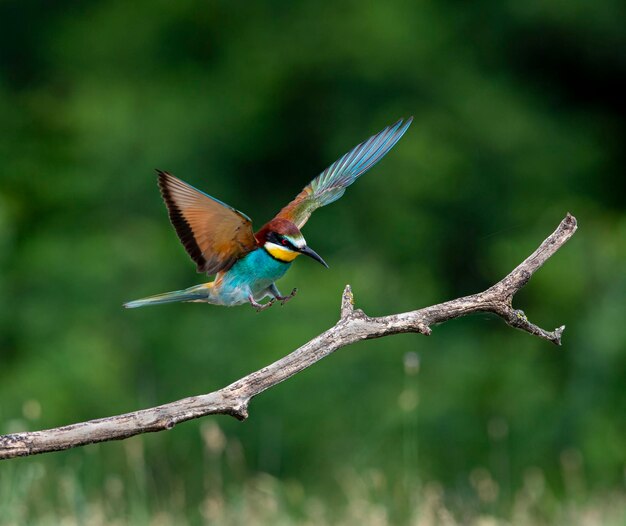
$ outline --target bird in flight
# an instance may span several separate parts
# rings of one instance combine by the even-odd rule
[[[197,270],[215,276],[214,281],[178,291],[165,293],[125,303],[127,308],[176,302],[196,302],[227,306],[249,304],[259,311],[272,306],[276,300],[284,303],[295,296],[297,288],[284,297],[274,283],[283,276],[297,257],[303,254],[328,267],[326,263],[306,242],[300,230],[305,224],[313,211],[340,198],[347,187],[384,157],[405,133],[412,121],[412,117],[406,120],[400,120],[358,145],[335,162],[314,179],[286,206],[270,221],[255,233],[250,219],[247,215],[204,193],[166,172],[158,170],[158,185],[168,210],[170,220],[187,252],[197,266]],[[266,297],[271,298],[266,303],[260,303]]]

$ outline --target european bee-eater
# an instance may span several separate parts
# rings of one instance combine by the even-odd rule
[[[178,291],[165,293],[126,303],[125,307],[131,308],[173,302],[199,302],[228,306],[248,303],[258,310],[268,308],[277,300],[284,303],[295,295],[297,288],[284,297],[274,283],[285,274],[297,256],[305,254],[328,268],[324,260],[308,246],[300,230],[315,210],[340,198],[347,187],[384,157],[404,134],[412,121],[412,117],[405,121],[400,120],[352,149],[314,179],[286,206],[270,221],[254,234],[250,218],[241,212],[189,185],[168,173],[158,170],[158,184],[169,213],[169,218],[186,250],[197,266],[197,270],[215,276],[214,281]],[[259,303],[265,297],[271,297],[267,303]]]

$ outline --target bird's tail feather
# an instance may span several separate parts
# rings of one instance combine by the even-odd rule
[[[206,300],[209,294],[209,290],[206,285],[199,285],[182,290],[169,292],[156,295],[124,303],[123,307],[130,308],[134,308],[146,306],[177,302],[186,302],[191,301]]]

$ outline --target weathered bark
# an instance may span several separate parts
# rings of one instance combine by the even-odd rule
[[[123,439],[139,434],[170,429],[178,423],[212,414],[227,414],[243,421],[248,415],[248,407],[252,398],[312,365],[340,348],[362,340],[409,332],[431,335],[431,326],[476,312],[490,312],[499,316],[509,325],[559,345],[564,326],[549,332],[531,323],[523,312],[512,307],[512,298],[529,280],[533,273],[573,235],[577,228],[576,219],[568,213],[556,230],[530,256],[499,282],[483,292],[413,311],[380,317],[369,317],[359,309],[354,309],[351,288],[347,285],[342,295],[340,319],[334,326],[281,359],[217,391],[130,413],[40,431],[16,433],[0,436],[0,459],[24,456],[72,448],[92,443]]]

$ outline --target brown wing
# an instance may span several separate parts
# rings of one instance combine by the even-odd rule
[[[158,184],[169,213],[170,220],[187,252],[196,264],[198,272],[212,274],[229,269],[236,261],[257,247],[250,218],[226,204],[203,193],[168,173],[157,170],[158,174]]]
[[[383,158],[399,140],[409,127],[413,119],[411,116],[408,120],[400,120],[393,125],[387,127],[377,134],[355,147],[334,163],[312,181],[287,205],[278,213],[277,217],[289,220],[295,224],[298,228],[302,228],[309,218],[312,212],[318,208],[334,202],[342,196],[349,185]]]

